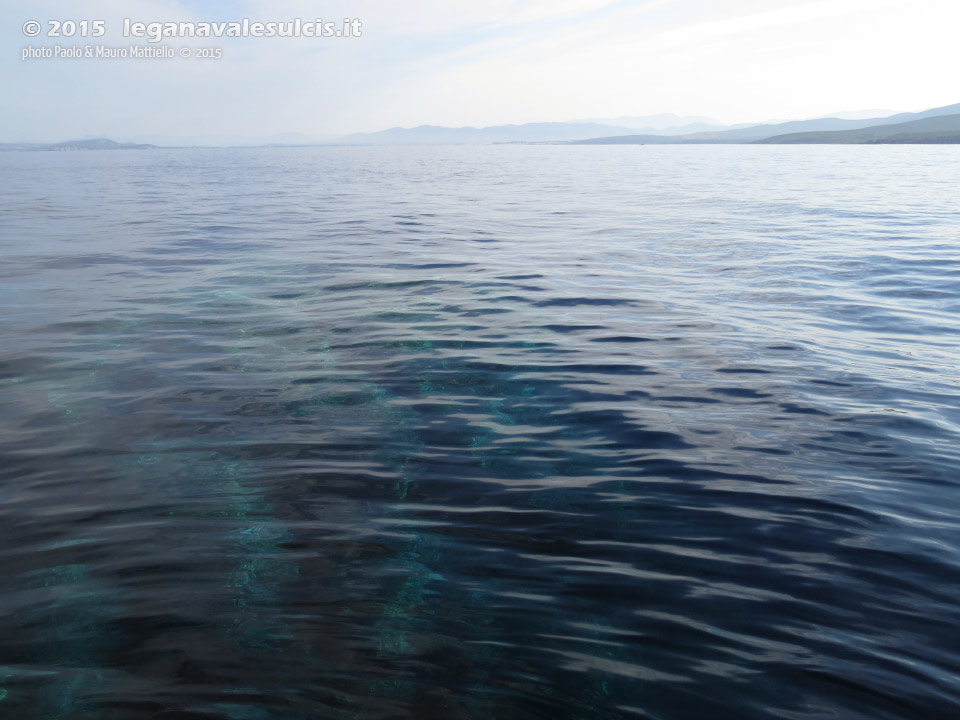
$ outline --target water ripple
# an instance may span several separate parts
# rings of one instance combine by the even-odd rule
[[[947,718],[959,715],[960,529],[955,503],[960,434],[958,230],[959,155],[949,147],[680,147],[580,148],[503,146],[478,148],[350,148],[3,154],[0,375],[0,552],[5,570],[0,602],[0,709],[14,717],[55,719],[560,718]]]

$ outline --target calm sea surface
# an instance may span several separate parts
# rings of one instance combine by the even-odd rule
[[[960,718],[960,148],[952,147],[495,147],[181,150],[2,154],[0,173],[0,717],[35,720],[530,720],[897,719]]]

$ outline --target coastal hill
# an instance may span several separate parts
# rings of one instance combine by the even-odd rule
[[[905,122],[859,129],[828,132],[805,132],[780,135],[758,141],[767,144],[896,144],[919,143],[948,144],[960,143],[960,113],[956,114],[930,117]]]

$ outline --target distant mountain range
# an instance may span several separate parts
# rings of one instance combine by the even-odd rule
[[[932,117],[960,113],[960,104],[914,113],[896,113],[885,116],[865,117],[866,112],[851,112],[839,113],[844,116],[761,124],[726,126],[718,124],[708,118],[666,114],[638,117],[623,116],[611,119],[594,119],[577,122],[554,122],[496,126],[480,128],[466,127],[455,128],[427,125],[411,128],[393,128],[380,132],[349,135],[333,143],[348,145],[431,145],[454,144],[527,143],[617,144],[702,144],[772,142],[776,136],[792,136],[784,142],[860,142],[856,140],[821,135],[818,139],[793,137],[801,134],[852,131],[878,126],[892,125]],[[917,135],[913,142],[933,142],[933,136]],[[948,129],[937,125],[931,132]],[[875,136],[870,134],[868,142],[875,142]]]
[[[673,114],[657,114],[646,116],[622,116],[615,118],[604,118],[576,121],[586,123],[594,123],[611,126],[628,128],[637,134],[674,135],[747,127],[752,124],[730,125],[725,125],[710,118],[697,116],[680,116]]]
[[[348,135],[336,141],[314,142],[299,134],[276,136],[255,145],[313,145],[317,144],[383,146],[390,145],[445,145],[527,143],[603,145],[620,144],[731,144],[759,143],[780,144],[841,143],[960,143],[960,103],[915,113],[897,113],[881,117],[862,117],[866,112],[839,113],[845,117],[818,118],[805,120],[729,126],[719,125],[708,118],[667,114],[567,122],[552,122],[457,128],[428,125],[411,128],[393,128],[379,132]],[[19,143],[0,144],[0,150],[36,150],[51,151],[152,149],[159,146],[142,143],[120,143],[101,138],[75,140],[53,144]]]
[[[107,139],[86,139],[50,144],[18,143],[0,143],[0,151],[7,150],[30,150],[53,151],[110,150],[153,149],[158,146],[147,144],[120,143]]]
[[[952,115],[960,113],[960,103],[915,113],[901,113],[882,118],[856,119],[826,118],[759,125],[714,132],[703,132],[676,136],[654,135],[616,135],[573,141],[574,144],[703,144],[768,142],[773,143],[785,142],[792,143],[837,142],[847,143],[874,142],[885,135],[884,131],[860,136],[839,134],[882,126],[907,125],[914,121]],[[948,120],[943,124],[934,124],[917,129],[909,128],[890,134],[917,132],[921,133],[947,131],[950,127]],[[917,139],[913,142],[932,142],[932,140]],[[867,138],[862,140],[850,139],[856,137]]]
[[[872,110],[844,111],[820,116],[826,118],[826,117],[858,120],[884,117],[888,117],[897,113],[900,111],[885,109],[874,109]]]
[[[551,122],[503,125],[478,128],[474,127],[452,127],[425,125],[412,128],[393,128],[379,132],[351,134],[330,144],[359,145],[408,145],[560,142],[582,140],[605,136],[624,136],[642,133],[660,136],[678,136],[696,133],[728,130],[748,126],[744,125],[729,126],[720,124],[708,118],[667,114],[637,117],[628,116],[567,122]]]
[[[523,142],[553,142],[575,140],[613,134],[624,135],[632,132],[630,128],[591,122],[577,123],[547,122],[516,125],[506,125],[481,128],[469,127],[454,128],[439,126],[425,125],[412,128],[392,128],[381,132],[349,135],[333,143],[348,145],[417,145],[450,144],[481,144]]]

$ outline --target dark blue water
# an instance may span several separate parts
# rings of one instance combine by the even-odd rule
[[[960,205],[960,151],[947,147],[499,147],[4,153],[0,158],[0,574],[0,716],[33,720],[574,719],[960,718]]]

